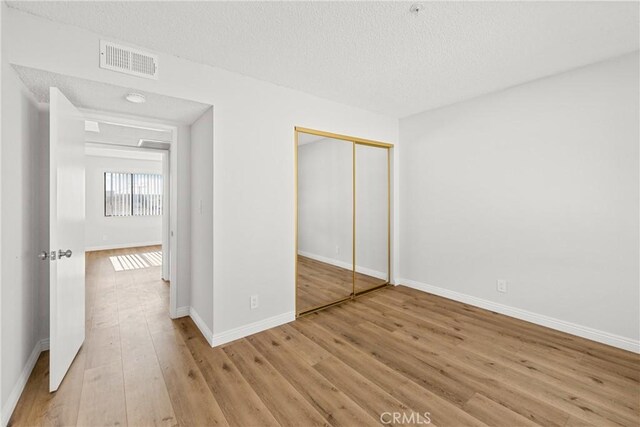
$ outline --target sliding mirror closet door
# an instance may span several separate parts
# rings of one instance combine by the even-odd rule
[[[347,141],[297,132],[298,224],[297,236],[298,240],[297,266],[296,309],[299,314],[351,298],[353,290],[353,144]]]
[[[390,226],[389,217],[390,211],[389,188],[389,149],[381,147],[359,144],[355,144],[355,263],[356,267],[355,282],[355,292],[358,293],[376,288],[389,282],[389,244]]]

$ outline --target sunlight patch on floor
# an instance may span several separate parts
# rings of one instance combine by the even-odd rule
[[[156,251],[154,252],[150,252],[138,254],[129,254],[109,257],[112,265],[115,271],[121,271],[147,268],[162,265],[162,251]]]

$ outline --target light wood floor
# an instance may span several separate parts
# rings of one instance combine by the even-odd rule
[[[353,291],[353,271],[322,262],[303,256],[298,256],[297,277],[297,312],[303,312],[350,296]],[[384,284],[387,281],[360,273],[356,273],[355,278],[356,292],[365,291]]]
[[[87,340],[57,393],[48,394],[48,353],[41,356],[14,413],[10,425],[232,425],[236,426],[315,425],[357,426],[377,424],[383,412],[429,412],[433,426],[482,425],[518,426],[639,425],[640,401],[640,356],[400,286],[382,290],[221,347],[211,349],[189,318],[172,321],[167,317],[168,288],[151,269],[114,273],[103,252],[88,256]]]

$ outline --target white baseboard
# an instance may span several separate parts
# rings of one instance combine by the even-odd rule
[[[352,270],[353,264],[339,260],[330,258],[315,254],[303,251],[298,251],[299,255],[342,268],[349,270]],[[384,272],[377,271],[366,267],[356,265],[356,272],[373,277],[385,280],[388,278],[388,274]]]
[[[189,307],[189,315],[192,319],[207,341],[212,347],[213,334],[212,332],[193,307]],[[179,311],[185,307],[178,308],[178,312]]]
[[[27,382],[36,363],[42,351],[48,350],[49,346],[49,339],[44,339],[37,342],[32,351],[17,381],[11,391],[5,404],[2,409],[1,427],[5,427],[8,423],[10,419]]]
[[[154,242],[148,242],[128,243],[120,244],[102,245],[85,247],[85,252],[88,252],[106,250],[120,249],[129,248],[133,248],[149,246],[157,246],[162,245],[162,242],[152,241]]]
[[[191,307],[189,306],[185,306],[183,307],[178,307],[176,310],[176,317],[174,318],[179,318],[183,317],[190,316],[191,312]]]
[[[560,331],[636,353],[640,353],[640,341],[635,340],[603,331],[580,325],[506,305],[479,298],[473,296],[407,279],[398,279],[398,283],[422,291],[492,311],[508,316]]]
[[[295,320],[295,312],[288,312],[239,327],[213,335],[213,342],[212,346],[217,346],[257,333]]]

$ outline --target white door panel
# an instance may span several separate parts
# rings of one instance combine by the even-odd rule
[[[55,254],[50,260],[50,391],[56,391],[84,341],[85,335],[85,263],[84,240],[85,205],[84,127],[84,120],[81,114],[56,87],[50,89],[50,248]],[[71,256],[60,256],[60,251],[65,252],[71,250]]]

